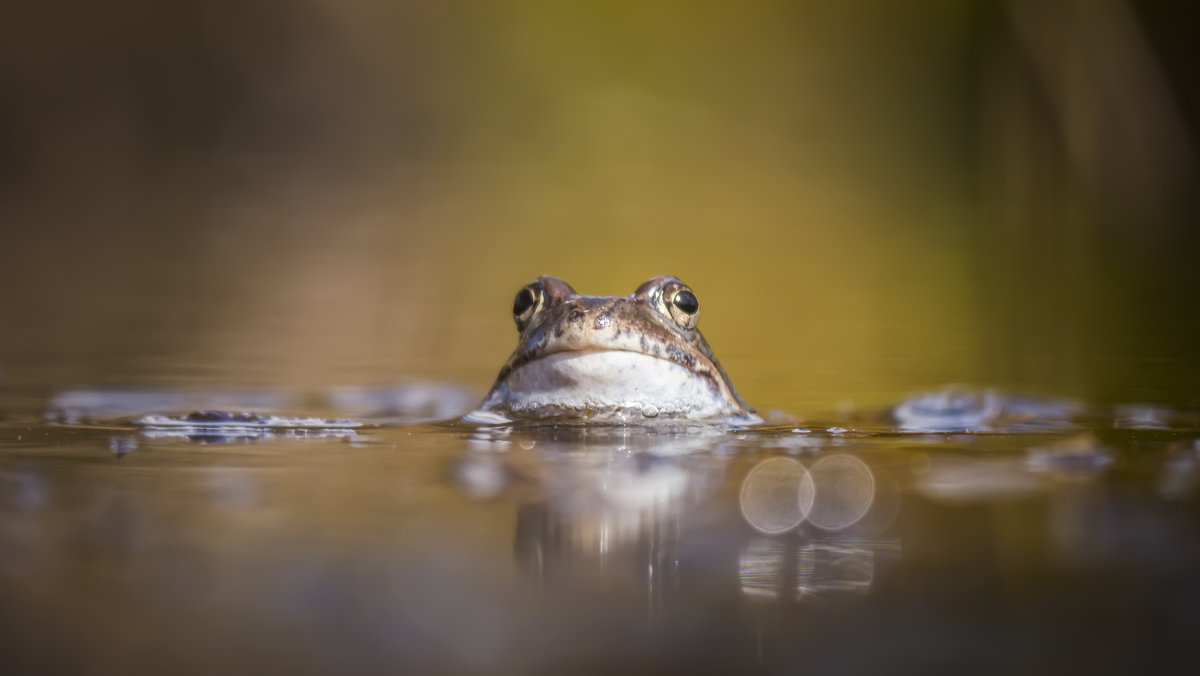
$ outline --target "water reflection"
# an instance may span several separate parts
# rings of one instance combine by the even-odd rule
[[[1200,438],[1187,442],[1176,443],[1172,446],[1163,465],[1157,485],[1157,493],[1166,500],[1182,500],[1192,495],[1195,491],[1200,473]]]
[[[1028,635],[1024,617],[1044,616],[1101,627],[1114,635],[1129,628],[1126,609],[1147,606],[1182,617],[1194,609],[1196,475],[1200,452],[1193,436],[1119,432],[1105,426],[1089,435],[876,435],[674,429],[440,426],[363,428],[364,444],[278,441],[216,449],[135,436],[137,449],[118,462],[113,434],[47,425],[51,441],[0,448],[0,583],[14,618],[49,608],[56,620],[38,625],[48,637],[120,639],[118,626],[158,632],[162,654],[176,655],[194,640],[195,623],[171,623],[169,618],[213,615],[202,627],[219,651],[238,644],[249,625],[227,625],[228,616],[249,616],[254,627],[283,627],[268,634],[270,658],[298,632],[327,638],[304,642],[316,660],[353,649],[400,663],[415,656],[484,671],[491,664],[515,665],[509,673],[547,673],[564,660],[583,665],[613,654],[634,665],[647,653],[725,658],[720,670],[732,674],[775,662],[794,670],[815,650],[837,667],[851,642],[899,646],[896,632],[946,645],[980,636],[954,633],[970,622],[1007,642]],[[102,604],[116,621],[99,624],[94,613]],[[808,439],[801,449],[775,443],[790,438]],[[1020,622],[997,610],[1014,608]]]
[[[11,508],[20,512],[33,513],[41,510],[48,504],[50,491],[44,476],[38,472],[22,469],[13,471],[0,471],[0,494],[4,494],[5,501]]]
[[[739,502],[743,517],[754,528],[766,534],[775,534],[788,531],[800,525],[807,517],[812,508],[815,494],[811,473],[800,463],[788,457],[778,457],[762,461],[748,473],[742,483]]]
[[[705,570],[708,584],[730,584],[746,598],[798,601],[835,593],[869,591],[881,560],[900,551],[891,527],[899,509],[899,487],[890,470],[844,452],[814,455],[806,464],[787,456],[774,456],[750,465],[731,451],[748,444],[765,444],[771,437],[747,438],[741,433],[690,434],[661,429],[548,427],[542,428],[478,428],[466,435],[472,448],[451,470],[462,492],[475,499],[509,498],[517,502],[513,553],[522,571],[540,584],[606,594],[635,594],[652,614],[667,608],[689,583],[688,571]],[[720,494],[730,472],[742,472],[734,512]],[[721,574],[712,567],[728,565]]]
[[[138,445],[137,438],[129,435],[115,435],[109,439],[109,449],[116,457],[120,458],[137,449]]]
[[[916,463],[918,475],[916,488],[919,493],[930,498],[954,501],[983,500],[1030,495],[1040,491],[1042,484],[1038,477],[1032,474],[1024,464],[1013,458],[973,459],[954,457],[940,457],[930,458],[925,456]]]
[[[780,457],[760,461],[746,476],[741,485],[740,504],[743,518],[756,529],[768,535],[790,531],[806,521],[824,531],[840,531],[855,525],[868,513],[875,499],[876,485],[875,476],[867,464],[853,455],[837,453],[820,457],[808,468],[792,458]]]
[[[816,492],[812,510],[809,516],[809,522],[821,529],[829,531],[839,531],[854,525],[865,516],[873,503],[875,492],[874,475],[864,462],[854,456],[843,454],[835,454],[820,458],[810,469]]]
[[[874,536],[888,531],[899,508],[899,490],[891,473],[881,469],[873,470],[860,458],[841,452],[818,457],[808,468],[793,458],[778,457],[762,460],[748,472],[742,482],[739,502],[741,513],[747,523],[761,533],[778,537],[756,537],[747,543],[738,557],[738,576],[742,593],[750,599],[798,601],[837,592],[866,592],[875,578],[876,563],[881,554],[899,555],[899,539]],[[877,493],[883,493],[885,497],[877,500]]]
[[[661,457],[642,451],[628,452],[612,448],[597,457],[579,456],[548,461],[541,479],[539,499],[518,506],[513,552],[522,570],[543,584],[614,593],[628,592],[641,599],[650,613],[656,613],[679,594],[682,561],[687,547],[685,532],[696,511],[706,509],[724,475],[724,462],[718,459],[696,462],[675,457]]]
[[[739,578],[742,592],[747,598],[762,601],[802,601],[833,593],[846,592],[863,593],[869,589],[875,577],[877,550],[898,553],[898,541],[875,541],[853,536],[842,536],[821,539],[796,541],[762,538],[751,541],[739,555]]]
[[[857,535],[835,535],[802,540],[765,538],[753,539],[739,555],[739,580],[743,595],[749,599],[760,601],[804,601],[841,593],[866,593],[876,578],[877,563],[892,558],[898,558],[900,553],[899,539],[893,538],[869,538]]]
[[[742,592],[747,597],[760,600],[774,601],[779,599],[782,573],[788,552],[788,545],[783,540],[768,538],[756,538],[749,543],[742,552],[738,561],[738,576]]]
[[[1060,488],[1061,483],[1094,481],[1109,471],[1114,461],[1114,449],[1100,442],[1094,434],[1082,434],[1048,441],[1042,440],[1015,445],[1016,453],[993,454],[983,457],[967,457],[948,455],[932,456],[922,453],[913,456],[911,465],[917,477],[916,490],[928,498],[951,501],[979,501],[1044,495]]]
[[[455,464],[451,472],[463,493],[477,499],[509,498],[517,504],[513,546],[515,561],[527,577],[541,584],[579,592],[632,597],[653,616],[678,597],[689,545],[689,525],[714,513],[715,501],[738,443],[724,428],[694,425],[639,427],[533,425],[476,428],[466,436],[471,451]]]
[[[1083,479],[1092,478],[1106,471],[1113,461],[1113,451],[1108,446],[1101,444],[1093,434],[1082,434],[1052,444],[1030,448],[1026,460],[1026,465],[1031,471],[1058,478],[1069,479],[1074,478]]]
[[[216,508],[232,510],[246,510],[259,506],[261,502],[261,489],[253,473],[240,468],[226,467],[215,467],[204,470],[204,482],[209,504]]]
[[[809,541],[799,547],[797,572],[794,587],[796,598],[800,600],[828,592],[864,592],[870,588],[875,576],[875,551],[868,540],[852,537],[835,537],[825,540]]]

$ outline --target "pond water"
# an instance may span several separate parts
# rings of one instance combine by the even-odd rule
[[[9,396],[0,425],[0,607],[6,672],[285,673],[390,672],[420,673],[897,672],[948,668],[976,673],[1164,671],[1191,660],[1190,639],[1200,622],[1200,423],[1194,413],[1162,407],[1099,407],[954,389],[908,400],[893,411],[849,411],[827,420],[781,420],[756,428],[709,426],[472,425],[451,418],[475,404],[477,394],[449,386],[418,384],[301,394],[269,391],[73,390],[46,398]],[[204,414],[181,422],[146,414],[201,409],[320,416],[302,421]]]

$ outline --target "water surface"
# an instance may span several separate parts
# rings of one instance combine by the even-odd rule
[[[6,670],[47,672],[324,673],[349,670],[432,673],[893,672],[948,668],[987,673],[1074,670],[1111,673],[1165,669],[1189,660],[1188,641],[1200,621],[1200,426],[1187,413],[1145,408],[1084,422],[1052,421],[1031,431],[901,432],[893,421],[864,416],[745,429],[702,426],[610,427],[399,422],[337,430],[276,430],[230,434],[173,433],[132,425],[128,413],[96,417],[139,400],[140,393],[96,391],[46,401],[53,423],[14,403],[0,429],[0,609]],[[190,401],[264,403],[259,395],[192,394]],[[67,421],[61,402],[75,403]]]

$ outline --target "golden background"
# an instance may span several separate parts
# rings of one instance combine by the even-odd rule
[[[108,2],[57,12],[45,6],[14,7],[0,24],[0,81],[7,101],[0,116],[0,219],[7,244],[0,253],[0,387],[35,392],[82,385],[316,388],[339,384],[432,380],[485,389],[516,340],[508,310],[515,290],[540,273],[560,275],[585,294],[626,294],[651,275],[675,273],[695,288],[703,306],[701,327],[745,397],[762,408],[800,412],[893,402],[910,391],[955,382],[1105,400],[1198,405],[1195,104],[1193,10],[1164,3],[1107,0],[1062,2],[696,2],[259,2]]]

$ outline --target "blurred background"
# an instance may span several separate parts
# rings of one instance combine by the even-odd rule
[[[1200,406],[1197,201],[1197,8],[1186,3],[1109,0],[930,2],[556,2],[113,1],[102,3],[7,3],[0,13],[0,387],[31,393],[85,385],[308,388],[432,379],[485,390],[517,340],[509,312],[517,288],[541,273],[562,276],[583,293],[625,295],[654,274],[675,273],[694,287],[703,305],[701,327],[745,397],[762,408],[805,413],[843,405],[882,406],[914,390],[954,382],[1112,402]]]

